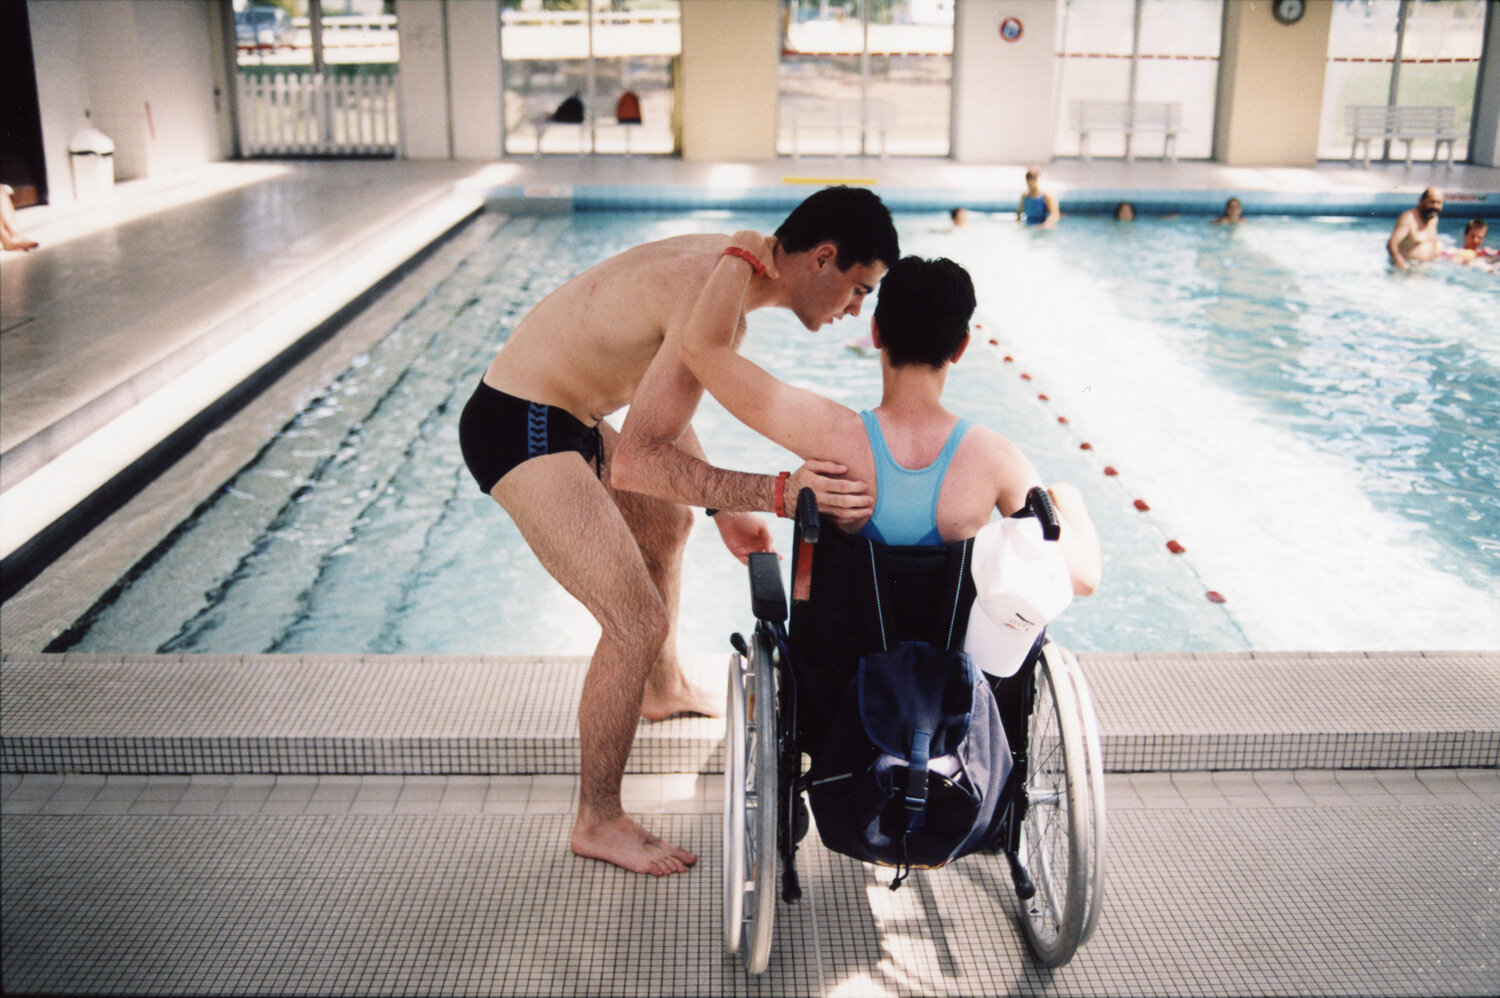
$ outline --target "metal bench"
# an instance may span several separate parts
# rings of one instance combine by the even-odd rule
[[[1412,159],[1412,147],[1415,141],[1426,140],[1434,142],[1432,163],[1437,163],[1443,144],[1447,143],[1447,168],[1452,168],[1454,141],[1462,135],[1456,130],[1454,108],[1445,106],[1385,106],[1347,105],[1346,110],[1346,128],[1352,140],[1350,164],[1354,164],[1358,156],[1360,144],[1364,144],[1363,166],[1368,167],[1370,160],[1370,142],[1396,140],[1406,143],[1405,165],[1410,168]]]
[[[1161,133],[1164,138],[1163,159],[1176,163],[1176,137],[1181,128],[1181,105],[1177,103],[1163,103],[1089,100],[1072,102],[1074,125],[1079,134],[1080,156],[1086,162],[1090,161],[1089,137],[1092,132],[1101,131],[1121,132],[1125,135],[1127,163],[1133,160],[1133,138],[1135,134],[1145,132]]]

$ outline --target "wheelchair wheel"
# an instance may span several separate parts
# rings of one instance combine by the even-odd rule
[[[1053,644],[1047,644],[1035,669],[1035,689],[1029,735],[1029,768],[1026,787],[1028,807],[1022,823],[1019,857],[1036,887],[1035,896],[1023,902],[1023,927],[1034,953],[1049,966],[1061,966],[1071,959],[1085,932],[1089,894],[1091,800],[1086,790],[1088,770],[1074,685],[1066,662]]]
[[[1106,862],[1106,830],[1105,780],[1098,721],[1091,693],[1082,670],[1073,654],[1065,648],[1056,646],[1067,664],[1067,672],[1072,680],[1081,727],[1081,733],[1086,764],[1086,792],[1090,806],[1087,833],[1088,845],[1085,851],[1087,892],[1084,925],[1079,945],[1086,943],[1094,933],[1102,907]]]
[[[776,821],[777,815],[777,738],[775,654],[768,640],[757,633],[748,660],[736,654],[731,660],[728,700],[724,837],[725,877],[725,943],[731,953],[742,951],[750,973],[762,973],[768,964],[772,939],[777,865]]]
[[[732,955],[738,952],[742,937],[747,869],[745,857],[746,843],[746,769],[747,721],[746,717],[748,665],[742,655],[734,654],[729,660],[726,711],[725,777],[722,833],[723,851],[724,926],[726,950]]]

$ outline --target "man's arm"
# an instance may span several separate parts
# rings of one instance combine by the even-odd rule
[[[679,357],[681,331],[669,328],[662,345],[641,380],[620,433],[620,439],[611,462],[611,484],[616,488],[644,493],[686,504],[735,511],[773,511],[777,477],[718,469],[684,447],[690,433],[689,424],[704,389]],[[844,473],[847,469],[830,461],[808,461],[792,473],[782,492],[788,505],[801,488],[813,488],[821,507],[836,516],[857,515],[872,504],[864,484],[827,477]]]
[[[733,349],[734,336],[742,321],[744,298],[753,272],[748,262],[729,256],[721,258],[694,306],[681,338],[682,360],[699,381],[732,415],[764,436],[806,459],[834,452],[860,418],[854,411],[817,393],[785,384]],[[752,232],[736,235],[733,244],[769,257],[767,241]]]
[[[1409,265],[1399,249],[1400,244],[1411,230],[1412,224],[1411,211],[1402,213],[1398,218],[1387,244],[1387,249],[1392,263],[1399,268],[1404,270],[1409,269]]]

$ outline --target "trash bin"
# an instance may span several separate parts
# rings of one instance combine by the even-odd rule
[[[82,201],[95,199],[111,194],[114,184],[114,142],[93,127],[86,127],[74,134],[69,145],[70,161],[75,199]]]

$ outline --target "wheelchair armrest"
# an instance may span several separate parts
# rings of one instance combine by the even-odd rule
[[[778,555],[768,552],[758,552],[748,555],[751,588],[752,610],[757,619],[772,623],[784,623],[788,616],[785,593],[780,572]]]

